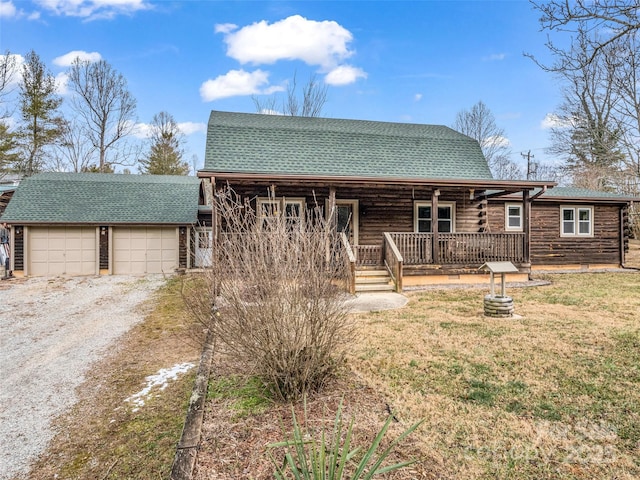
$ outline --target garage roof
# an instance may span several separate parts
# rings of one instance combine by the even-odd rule
[[[14,224],[163,224],[194,224],[197,219],[200,180],[195,177],[165,175],[145,175],[82,173],[41,173],[25,179],[20,184],[2,217],[2,221]]]

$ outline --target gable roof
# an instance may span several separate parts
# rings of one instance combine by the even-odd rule
[[[139,175],[88,173],[41,173],[25,179],[20,184],[2,216],[2,221],[25,224],[36,223],[73,224],[193,224],[197,218],[200,179],[183,176]]]
[[[203,172],[266,175],[289,175],[311,177],[333,177],[374,179],[381,178],[426,179],[492,179],[491,173],[477,141],[446,126],[287,116],[212,111],[209,120]]]

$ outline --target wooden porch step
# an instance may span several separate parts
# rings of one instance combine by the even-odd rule
[[[388,275],[372,276],[359,276],[356,273],[356,285],[361,284],[374,284],[378,283],[383,284],[389,283],[391,279]]]
[[[394,290],[394,286],[392,283],[391,278],[387,270],[378,268],[373,268],[358,268],[355,273],[355,288],[356,292],[388,292]]]
[[[390,284],[381,284],[377,283],[375,284],[356,284],[355,291],[356,289],[356,293],[367,292],[371,293],[374,292],[391,292],[394,290],[394,286]]]
[[[361,276],[361,277],[370,276],[389,276],[388,272],[386,269],[374,268],[358,268],[356,271],[356,277]]]

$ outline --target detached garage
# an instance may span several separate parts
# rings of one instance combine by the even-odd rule
[[[200,181],[196,177],[111,174],[42,173],[26,179],[18,187],[1,220],[12,225],[11,238],[12,265],[14,272],[30,276],[171,273],[177,268],[188,268],[190,230],[197,221]]]

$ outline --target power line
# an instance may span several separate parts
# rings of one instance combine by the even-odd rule
[[[536,162],[532,162],[532,158],[535,158],[535,155],[531,154],[531,150],[530,150],[525,154],[526,153],[521,153],[522,157],[527,159],[527,173],[526,177],[528,181],[533,174],[534,174],[537,169],[537,164],[534,163]]]

